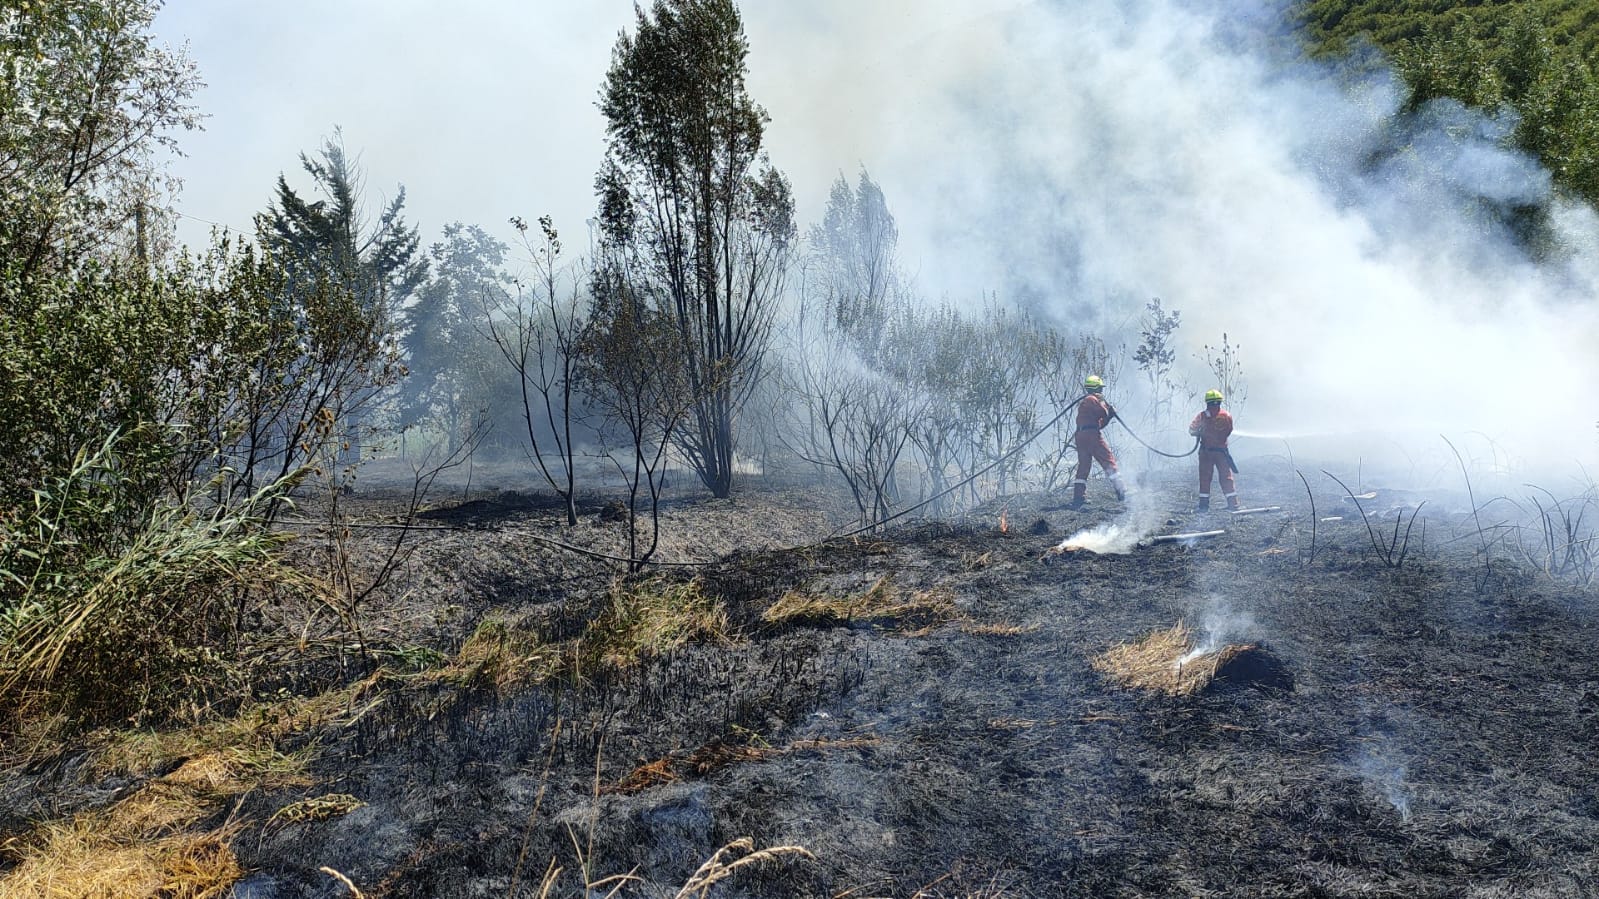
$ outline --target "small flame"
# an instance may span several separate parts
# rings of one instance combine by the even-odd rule
[[[1008,506],[1003,508],[999,516],[999,521],[998,528],[1000,533],[1008,533]]]

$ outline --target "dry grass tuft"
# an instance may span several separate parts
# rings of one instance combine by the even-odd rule
[[[286,755],[271,747],[245,747],[239,746],[213,751],[186,761],[163,779],[168,783],[179,784],[214,797],[231,797],[255,790],[309,785],[310,780],[306,770],[311,758],[309,751]]]
[[[913,636],[926,634],[939,625],[965,617],[956,604],[953,593],[946,589],[938,588],[905,593],[885,575],[862,593],[849,597],[789,590],[762,614],[763,620],[772,623],[849,623],[857,621],[879,623],[895,627]]]
[[[542,682],[557,673],[561,664],[560,648],[546,643],[535,633],[514,622],[496,618],[490,618],[483,621],[463,644],[454,658],[446,666],[427,672],[428,676],[460,685],[491,685],[496,691],[504,692],[526,684]]]
[[[625,668],[644,658],[662,655],[694,640],[726,641],[730,636],[727,612],[719,600],[705,592],[699,579],[675,584],[659,578],[639,582],[618,584],[612,591],[611,603],[588,627],[578,642],[576,656],[580,664],[590,666],[598,664]]]
[[[227,841],[234,835],[226,831],[214,831],[192,839],[178,841],[165,861],[165,877],[159,896],[163,899],[212,899],[230,894],[230,888],[244,873]]]
[[[1184,664],[1179,664],[1193,649],[1192,634],[1180,621],[1171,629],[1156,631],[1136,642],[1119,645],[1091,660],[1092,666],[1124,686],[1179,696],[1192,696],[1204,690],[1228,671],[1237,668],[1258,668],[1264,651],[1251,644],[1233,644],[1200,656]],[[1273,663],[1270,667],[1281,668]]]
[[[347,876],[333,868],[326,866],[321,866],[319,871],[335,879],[346,888],[354,899],[364,899],[364,895]]]
[[[228,843],[242,826],[235,822],[201,833],[175,832],[197,819],[198,807],[170,797],[162,800],[143,792],[105,811],[84,814],[70,821],[43,825],[25,839],[7,847],[19,862],[0,882],[0,896],[6,899],[84,897],[91,899],[142,896],[176,899],[218,899],[244,874]]]
[[[372,695],[387,676],[382,670],[365,679],[315,696],[291,698],[246,706],[233,716],[175,730],[147,730],[104,731],[90,736],[91,750],[87,776],[138,776],[184,760],[217,753],[231,755],[235,766],[258,775],[262,785],[298,785],[315,751],[308,749],[285,755],[274,748],[289,738],[332,725],[348,723],[372,708]]]
[[[310,750],[285,756],[262,736],[276,731],[277,719],[249,714],[210,725],[169,732],[128,731],[104,739],[85,770],[92,777],[114,772],[141,779],[155,770],[172,766],[171,772],[151,780],[111,806],[81,813],[70,819],[43,823],[4,846],[16,865],[0,881],[0,899],[31,897],[221,897],[243,873],[228,843],[243,825],[234,821],[209,831],[194,829],[225,810],[236,797],[253,790],[306,785]],[[218,746],[235,739],[242,745]]]
[[[734,841],[721,848],[696,871],[674,897],[674,899],[705,898],[714,885],[744,867],[778,859],[784,856],[797,856],[814,861],[816,856],[801,846],[778,846],[756,851],[752,839],[746,837]],[[742,853],[742,857],[729,860],[735,853]]]

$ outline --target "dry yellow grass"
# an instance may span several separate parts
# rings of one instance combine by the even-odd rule
[[[1192,634],[1181,621],[1169,629],[1156,631],[1137,641],[1119,645],[1091,660],[1092,667],[1125,686],[1180,696],[1191,696],[1205,689],[1216,679],[1217,672],[1238,656],[1257,649],[1249,645],[1228,645],[1183,664],[1179,664],[1193,649]]]
[[[784,856],[795,856],[813,861],[816,857],[802,846],[777,846],[755,851],[753,840],[746,837],[731,842],[722,847],[696,871],[672,899],[705,898],[715,884],[743,867],[779,859]],[[735,859],[734,854],[743,856]]]
[[[729,624],[725,608],[719,600],[705,593],[698,580],[672,584],[662,578],[618,585],[612,590],[611,605],[590,624],[578,642],[574,653],[579,665],[603,664],[618,667],[627,667],[644,658],[661,655],[694,640],[722,641],[728,639]]]
[[[185,830],[207,814],[208,804],[181,787],[151,785],[110,808],[82,814],[69,821],[48,823],[5,847],[18,863],[0,882],[0,899],[127,899],[141,896],[163,899],[212,899],[223,896],[243,872],[228,844],[240,827],[234,821],[209,831],[191,832]]]
[[[453,658],[445,666],[425,672],[420,676],[424,680],[440,680],[461,685],[484,684],[491,685],[498,691],[510,690],[526,684],[542,682],[555,674],[560,668],[562,661],[561,647],[542,642],[537,634],[513,621],[490,617],[482,622],[467,639]]]
[[[104,737],[87,771],[96,776],[114,772],[137,777],[184,759],[177,767],[108,807],[86,811],[66,820],[44,822],[3,847],[16,864],[0,881],[0,899],[34,899],[38,897],[148,897],[198,899],[221,896],[243,874],[228,843],[240,828],[236,821],[208,830],[198,826],[222,812],[240,795],[254,790],[307,785],[308,751],[285,756],[268,741],[282,721],[272,716],[255,717],[259,709],[238,718],[170,732],[132,731]],[[304,723],[307,707],[301,706],[292,717]],[[217,746],[230,738],[246,745]],[[320,709],[309,720],[321,719]]]
[[[366,679],[321,694],[248,705],[233,716],[178,729],[108,731],[91,736],[90,776],[122,775],[134,776],[163,767],[177,760],[215,753],[231,753],[241,767],[257,769],[267,778],[292,777],[313,758],[309,750],[283,756],[273,748],[290,737],[331,725],[350,722],[373,708],[373,694],[390,676],[381,670]]]
[[[772,623],[801,622],[888,622],[913,635],[925,634],[938,625],[965,617],[956,604],[952,592],[937,588],[906,593],[885,575],[860,594],[845,597],[790,589],[762,614],[763,620]]]

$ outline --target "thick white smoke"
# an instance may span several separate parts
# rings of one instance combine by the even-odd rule
[[[752,42],[752,93],[773,113],[769,149],[800,189],[802,219],[815,219],[831,178],[863,166],[881,183],[901,228],[902,260],[926,295],[974,302],[985,290],[1030,303],[1069,328],[1125,332],[1150,296],[1183,313],[1179,361],[1196,390],[1210,385],[1198,353],[1225,333],[1241,349],[1250,395],[1239,425],[1254,433],[1366,435],[1357,449],[1369,463],[1405,440],[1443,450],[1435,435],[1481,434],[1517,461],[1568,469],[1595,458],[1599,400],[1599,286],[1595,216],[1586,208],[1557,203],[1556,230],[1568,255],[1561,262],[1534,264],[1485,208],[1549,198],[1548,174],[1495,140],[1510,125],[1441,103],[1407,126],[1394,117],[1402,90],[1384,75],[1351,85],[1251,38],[1224,7],[1155,0],[858,4],[836,1],[746,10]],[[815,52],[762,56],[775,42]]]

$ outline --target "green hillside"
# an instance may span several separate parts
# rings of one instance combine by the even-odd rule
[[[1350,40],[1363,37],[1391,52],[1403,42],[1420,38],[1428,28],[1448,30],[1463,22],[1477,27],[1490,42],[1497,41],[1518,13],[1527,14],[1540,23],[1562,51],[1590,57],[1599,45],[1599,3],[1592,0],[1479,0],[1475,2],[1453,2],[1449,0],[1309,0],[1301,6],[1300,14],[1319,50],[1333,53],[1347,48]]]
[[[1452,97],[1484,110],[1514,109],[1520,120],[1510,140],[1544,162],[1560,187],[1591,202],[1599,201],[1599,90],[1590,61],[1599,46],[1599,0],[1485,0],[1481,2],[1449,2],[1445,0],[1307,0],[1298,10],[1310,46],[1320,55],[1337,56],[1367,41],[1387,53],[1410,88],[1410,109],[1438,97]]]

